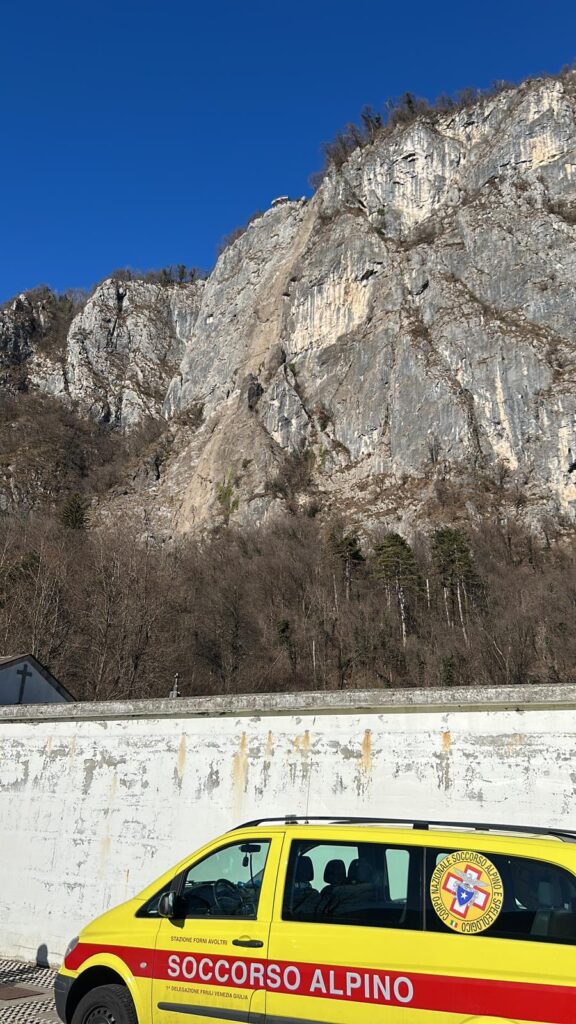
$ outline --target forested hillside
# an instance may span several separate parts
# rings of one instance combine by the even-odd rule
[[[90,530],[82,504],[73,500],[64,507],[65,525],[34,517],[0,519],[0,650],[33,651],[80,699],[167,696],[177,671],[183,695],[277,690],[575,682],[576,559],[573,546],[549,524],[537,540],[516,521],[489,520],[468,532],[448,526],[408,543],[395,532],[382,531],[361,542],[340,523],[327,524],[298,514],[261,528],[224,528],[203,540],[187,539],[162,548],[136,538],[128,525],[108,530]]]

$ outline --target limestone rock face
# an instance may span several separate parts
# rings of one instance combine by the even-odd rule
[[[104,282],[70,326],[61,376],[44,364],[33,342],[37,311],[4,312],[0,325],[0,361],[31,361],[34,380],[87,414],[128,430],[150,416],[164,416],[170,441],[160,470],[103,509],[112,516],[120,501],[166,534],[206,528],[219,522],[257,523],[285,506],[342,512],[352,525],[376,523],[403,530],[458,514],[481,515],[488,509],[522,508],[533,520],[549,514],[576,518],[576,147],[576,77],[537,80],[455,112],[426,115],[381,133],[372,144],[355,152],[339,170],[331,170],[312,199],[276,202],[222,254],[206,283],[165,288],[141,282]]]
[[[186,340],[190,338],[197,313],[202,284],[164,286],[140,281],[107,280],[99,286],[70,327],[66,363],[67,393],[81,410],[100,421],[127,428],[133,427],[146,418],[159,416],[167,386],[184,353]]]
[[[0,366],[5,369],[24,362],[32,355],[34,334],[41,328],[42,308],[35,306],[25,293],[16,298],[0,312]]]
[[[100,422],[128,430],[149,418],[160,417],[168,385],[179,365],[192,334],[204,283],[162,285],[138,280],[120,281],[109,279],[100,284],[75,317],[72,303],[44,288],[20,295],[0,311],[0,370],[4,370],[3,383],[17,380],[19,387],[34,388],[60,399],[70,407]]]
[[[274,476],[289,453],[310,452],[313,482],[324,503],[362,521],[382,519],[400,524],[442,514],[437,485],[456,480],[472,492],[509,487],[536,512],[576,514],[576,483],[570,472],[576,447],[576,307],[573,288],[576,269],[576,129],[574,81],[535,81],[468,109],[398,127],[330,173],[310,203],[285,203],[262,216],[221,258],[205,290],[193,335],[164,407],[169,416],[200,400],[211,414],[204,443],[197,437],[190,457],[168,469],[166,493],[182,494],[174,519],[177,529],[211,522],[218,513],[217,482],[232,472],[237,482],[237,521],[259,518],[276,504]],[[258,382],[258,400],[248,402],[245,381]]]
[[[59,394],[64,390],[62,360],[65,348],[67,327],[70,317],[66,302],[61,303],[49,289],[43,288],[27,294],[23,292],[0,310],[0,386],[11,389],[25,389],[34,378],[42,379],[42,385],[46,391]]]

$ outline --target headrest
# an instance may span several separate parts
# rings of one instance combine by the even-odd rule
[[[344,862],[342,860],[334,859],[327,863],[324,873],[324,880],[327,884],[336,885],[343,884],[346,880],[346,871]]]
[[[312,881],[314,874],[313,864],[311,858],[307,856],[303,856],[299,858],[296,866],[295,881],[297,883],[307,883]]]
[[[356,883],[358,880],[358,871],[359,859],[357,858],[352,860],[350,864],[348,869],[347,878],[348,882],[352,883]]]
[[[370,863],[364,859],[357,859],[352,861],[348,872],[348,881],[354,883],[369,883],[373,881],[373,872]]]
[[[537,894],[538,906],[544,908],[549,908],[561,906],[562,900],[560,886],[550,881],[543,880],[538,883],[537,890]]]

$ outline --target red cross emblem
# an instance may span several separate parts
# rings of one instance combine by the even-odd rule
[[[483,873],[467,863],[464,871],[455,870],[447,873],[441,888],[453,896],[451,907],[451,913],[462,919],[466,919],[469,910],[472,906],[484,911],[490,897],[490,892],[478,883]]]

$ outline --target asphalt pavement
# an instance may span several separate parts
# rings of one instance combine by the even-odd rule
[[[0,1024],[53,1024],[58,1020],[54,1006],[53,987],[56,970],[12,959],[0,959]]]

